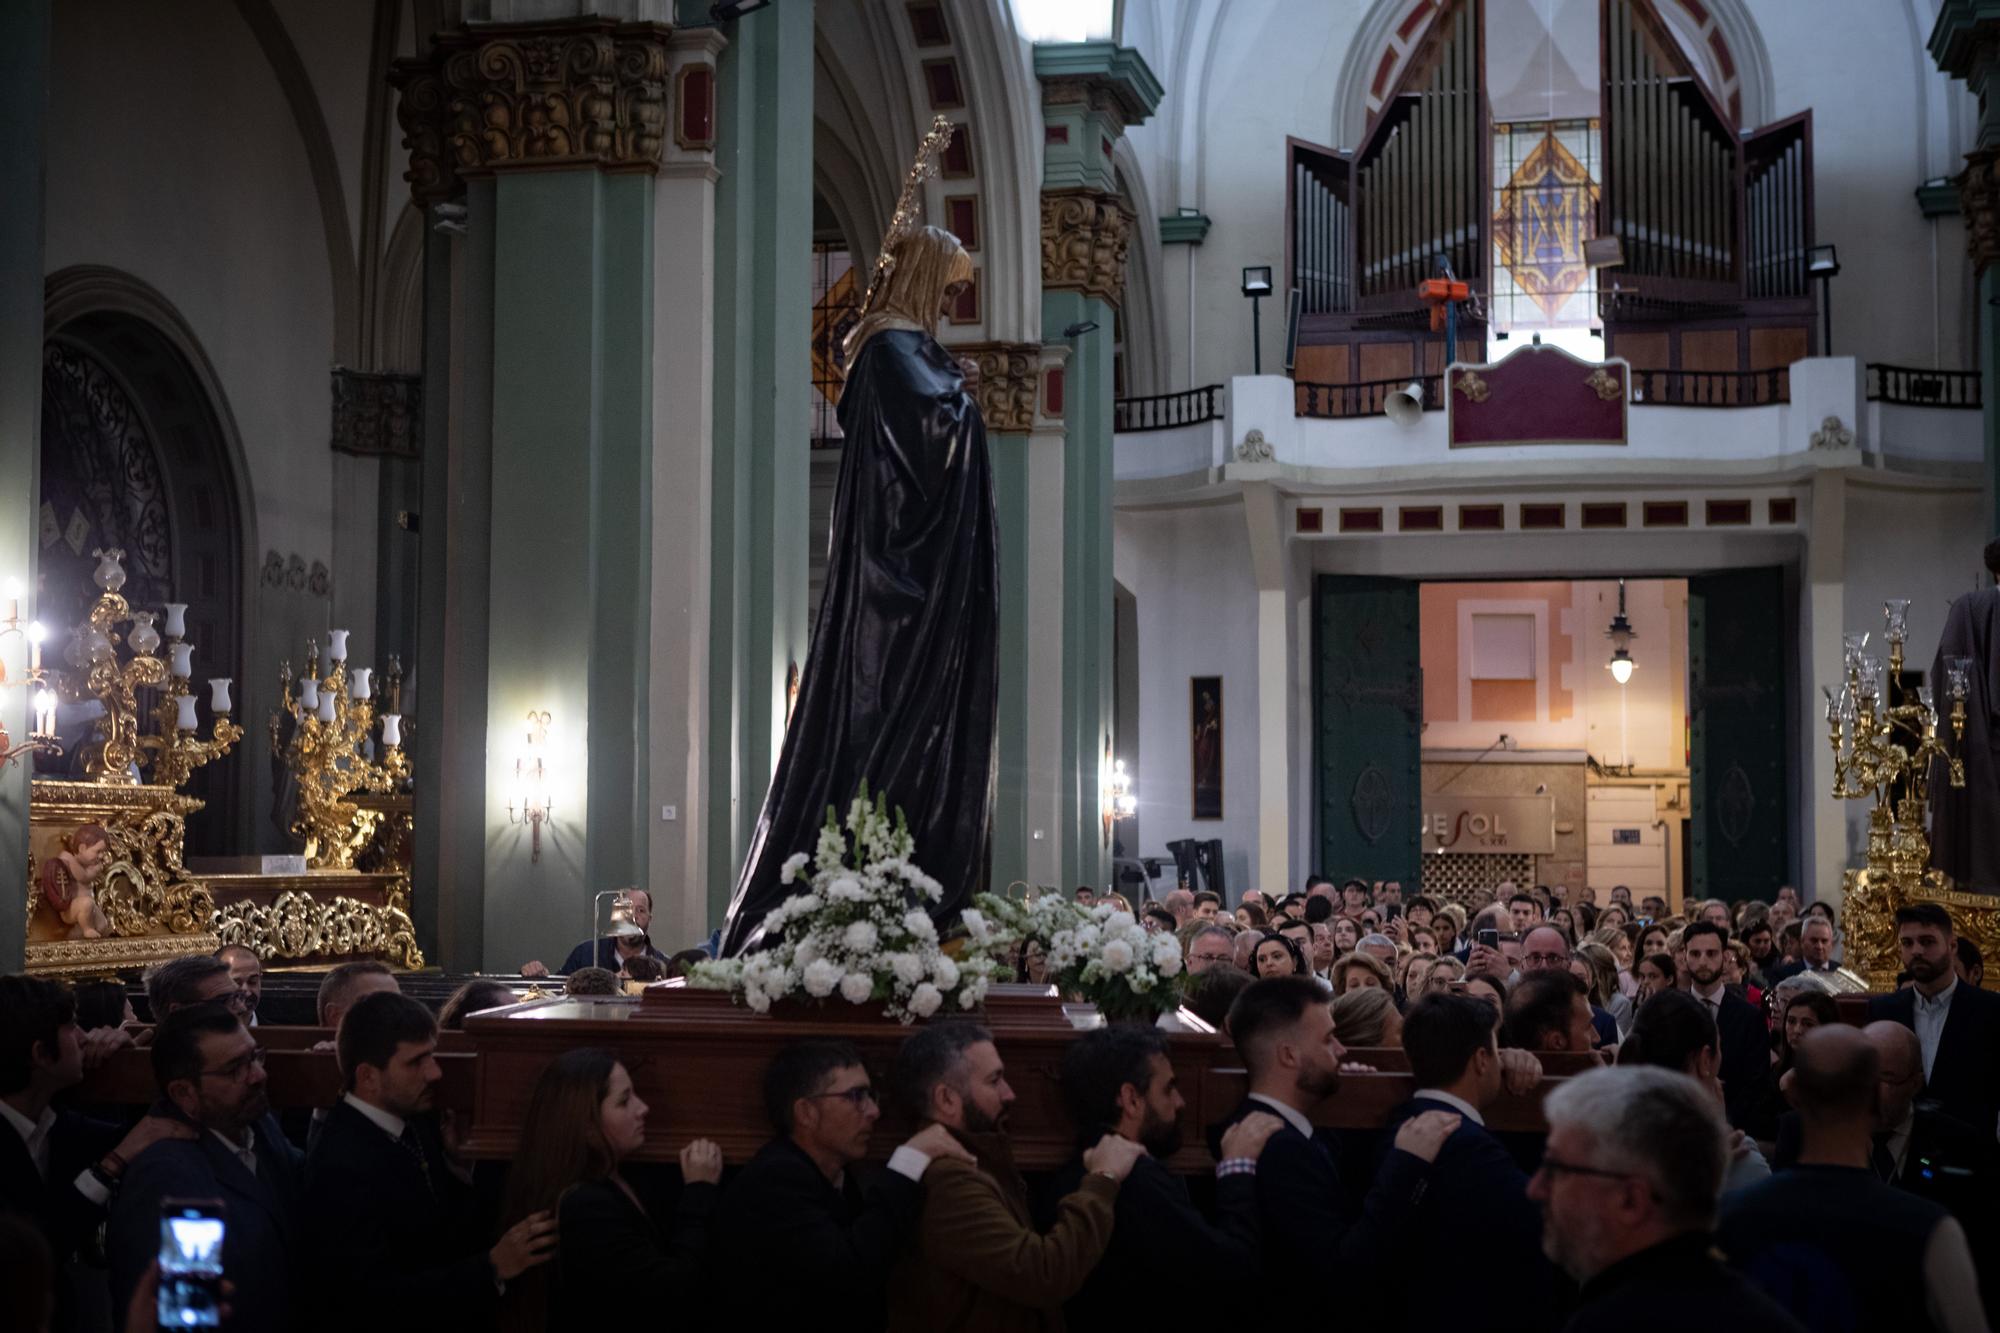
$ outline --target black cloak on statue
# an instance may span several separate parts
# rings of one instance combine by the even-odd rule
[[[850,367],[837,411],[845,442],[834,502],[825,587],[793,716],[730,908],[721,950],[726,957],[759,945],[764,916],[801,887],[779,884],[783,861],[814,848],[829,805],[844,813],[862,783],[905,812],[914,841],[913,862],[943,885],[943,898],[930,909],[939,920],[957,916],[985,875],[995,777],[999,623],[996,523],[983,421],[956,360],[922,329],[890,327],[869,337]]]
[[[1941,741],[1952,746],[1949,718],[1951,707],[1944,659],[1951,656],[1971,657],[1962,754],[1965,787],[1951,788],[1947,766],[1934,761],[1929,788],[1933,815],[1931,864],[1951,877],[1957,889],[2000,894],[2000,720],[1994,713],[2000,699],[2000,589],[1988,588],[1957,598],[1949,610],[1929,682],[1933,687]]]

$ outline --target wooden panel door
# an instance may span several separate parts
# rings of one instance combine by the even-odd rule
[[[1407,885],[1420,882],[1421,835],[1421,682],[1418,583],[1375,577],[1322,575],[1315,588],[1314,645],[1315,791],[1321,873],[1337,878],[1398,879]]]
[[[1786,622],[1781,570],[1761,567],[1699,576],[1689,579],[1689,650],[1691,733],[1691,890],[1696,897],[1773,899],[1778,885],[1790,881],[1784,637]]]

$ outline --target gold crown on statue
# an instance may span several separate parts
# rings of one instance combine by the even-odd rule
[[[922,213],[921,186],[925,180],[937,174],[939,159],[953,137],[954,125],[945,115],[934,116],[930,129],[921,141],[907,174],[857,316],[865,316],[872,307],[882,283],[895,267],[894,252],[899,243],[915,230]]]

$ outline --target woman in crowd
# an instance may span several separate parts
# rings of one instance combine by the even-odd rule
[[[1753,1136],[1763,1142],[1776,1142],[1781,1116],[1792,1107],[1779,1084],[1794,1065],[1796,1046],[1810,1029],[1838,1022],[1838,1011],[1832,995],[1818,985],[1816,978],[1807,978],[1805,984],[1789,990],[1781,988],[1778,994],[1778,1012],[1774,1035],[1773,1068],[1762,1094],[1750,1110],[1746,1127]]]
[[[1468,973],[1459,985],[1465,994],[1484,1001],[1491,1005],[1497,1014],[1505,1016],[1507,993],[1505,980],[1490,973]]]
[[[1464,979],[1466,970],[1464,963],[1454,957],[1447,955],[1441,957],[1427,969],[1423,973],[1417,994],[1427,994],[1435,992],[1449,992],[1456,983]]]
[[[1555,909],[1548,923],[1561,932],[1566,943],[1573,948],[1577,939],[1576,926],[1573,911],[1568,906]]]
[[[475,979],[459,987],[447,1000],[439,1012],[438,1025],[441,1030],[462,1030],[467,1016],[474,1013],[515,1003],[519,999],[512,989],[496,981]]]
[[[1432,926],[1437,914],[1436,904],[1427,896],[1419,895],[1410,899],[1405,906],[1403,915],[1412,929]]]
[[[1577,903],[1570,908],[1576,928],[1576,935],[1579,940],[1586,938],[1598,928],[1600,918],[1597,907],[1588,903]]]
[[[1267,923],[1268,919],[1265,911],[1260,903],[1245,900],[1236,911],[1236,920],[1243,929],[1262,929]]]
[[[1337,1039],[1346,1047],[1400,1047],[1404,1022],[1388,991],[1375,987],[1364,987],[1338,995],[1331,1005]]]
[[[1616,966],[1618,991],[1629,999],[1636,991],[1637,983],[1631,970],[1634,959],[1633,941],[1625,931],[1615,926],[1600,926],[1589,938],[1590,943],[1601,945],[1609,950]]]
[[[1663,951],[1645,955],[1633,971],[1638,985],[1632,1002],[1641,1009],[1651,997],[1676,988],[1678,971],[1670,954]]]
[[[1632,1027],[1635,1011],[1631,1001],[1619,987],[1619,972],[1614,956],[1609,948],[1599,943],[1587,942],[1577,947],[1574,958],[1583,962],[1591,973],[1585,983],[1590,993],[1590,1001],[1607,1012],[1613,1019],[1621,1036]]]
[[[1395,984],[1394,995],[1400,1005],[1421,993],[1422,977],[1437,960],[1434,954],[1428,952],[1406,951],[1399,956],[1395,968]]]
[[[1462,906],[1456,903],[1446,903],[1440,906],[1433,920],[1433,927],[1439,931],[1441,952],[1455,952],[1464,940],[1467,921],[1467,914]]]
[[[1023,939],[1016,952],[1015,965],[1016,980],[1020,982],[1039,985],[1047,983],[1047,950],[1044,942],[1031,936]]]
[[[1302,953],[1297,944],[1289,937],[1274,934],[1264,936],[1257,941],[1253,955],[1254,972],[1258,978],[1293,975],[1306,975],[1309,971]]]
[[[1387,965],[1371,954],[1356,952],[1337,959],[1332,966],[1331,973],[1334,994],[1338,996],[1358,987],[1374,987],[1389,991],[1393,985],[1393,979]]]
[[[596,1329],[605,1321],[603,1302],[614,1292],[672,1291],[689,1300],[703,1286],[707,1224],[723,1169],[720,1149],[710,1140],[696,1139],[679,1152],[683,1184],[676,1213],[663,1228],[622,1174],[621,1165],[643,1145],[647,1105],[635,1094],[628,1070],[605,1049],[584,1048],[563,1052],[544,1069],[531,1096],[520,1136],[521,1149],[509,1169],[500,1230],[538,1211],[553,1210],[560,1221],[555,1259],[507,1284],[504,1325],[511,1329]]]
[[[1634,958],[1643,958],[1654,954],[1669,953],[1668,943],[1671,932],[1662,924],[1656,922],[1639,928],[1634,947]]]
[[[1617,1054],[1618,1065],[1644,1065],[1670,1069],[1690,1075],[1713,1095],[1719,1109],[1725,1099],[1718,1072],[1721,1060],[1719,1032],[1705,1005],[1686,992],[1671,990],[1656,995],[1641,1006]],[[1770,1176],[1770,1167],[1752,1141],[1740,1130],[1730,1131],[1732,1153],[1722,1186],[1724,1194]]]
[[[1343,956],[1354,951],[1358,943],[1361,933],[1353,919],[1343,916],[1335,916],[1331,922],[1335,956]]]
[[[1749,982],[1752,966],[1748,948],[1741,940],[1731,938],[1725,946],[1723,958],[1723,978],[1726,986],[1740,990],[1746,1000],[1754,1005],[1762,1006],[1763,992],[1761,988]]]
[[[1611,928],[1624,929],[1631,921],[1631,915],[1622,904],[1612,903],[1604,908],[1597,918],[1597,930]]]
[[[1413,952],[1435,956],[1439,954],[1438,939],[1435,931],[1427,927],[1414,927],[1409,930],[1407,942]]]

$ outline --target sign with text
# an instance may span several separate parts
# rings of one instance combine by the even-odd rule
[[[1428,794],[1423,797],[1423,846],[1426,853],[1547,854],[1553,852],[1553,799],[1545,796],[1504,797]]]

